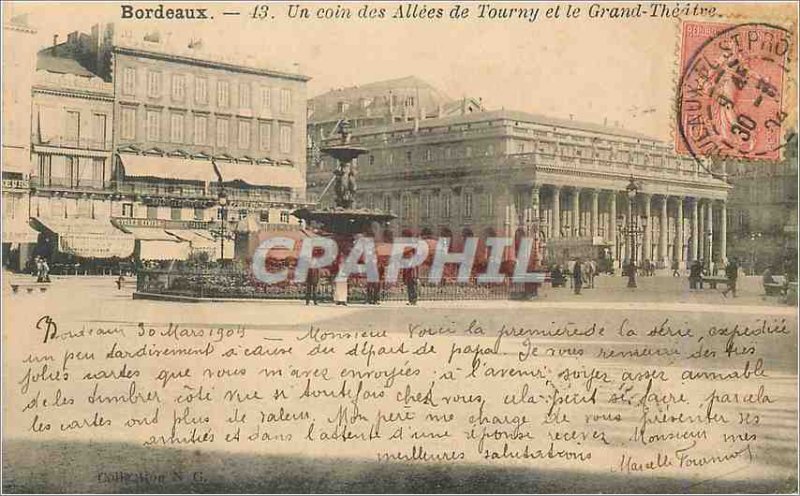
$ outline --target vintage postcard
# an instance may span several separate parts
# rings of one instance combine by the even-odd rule
[[[9,493],[798,493],[798,111],[798,18],[796,2],[228,2],[10,2],[2,2],[2,492]]]

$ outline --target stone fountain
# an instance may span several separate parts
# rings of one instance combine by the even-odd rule
[[[369,151],[365,148],[350,144],[351,135],[348,121],[344,120],[339,124],[340,143],[332,146],[322,148],[321,152],[332,157],[337,160],[337,166],[334,172],[334,183],[335,207],[326,209],[300,208],[293,212],[294,216],[305,221],[308,225],[317,224],[324,233],[332,234],[339,242],[350,239],[357,234],[367,234],[371,229],[374,223],[384,224],[397,217],[389,213],[355,207],[355,197],[357,189],[356,174],[353,160]]]

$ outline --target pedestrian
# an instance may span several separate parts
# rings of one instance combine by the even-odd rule
[[[700,260],[694,260],[690,267],[690,276],[689,274],[690,289],[698,289],[698,284],[700,289],[702,289],[702,264]]]
[[[51,281],[49,275],[49,265],[46,259],[42,258],[42,272],[43,282],[48,283],[52,282]]]
[[[42,258],[38,255],[35,260],[36,268],[36,272],[37,282],[40,283],[44,282],[43,277],[43,267]]]
[[[727,279],[727,288],[722,292],[723,296],[727,297],[728,292],[731,292],[734,298],[736,297],[736,287],[739,267],[735,259],[732,259],[725,268],[725,275]]]
[[[305,302],[308,306],[311,300],[314,305],[318,305],[318,291],[320,275],[318,268],[310,268],[307,273],[305,288]]]
[[[118,288],[118,290],[121,290],[125,279],[121,272],[116,281],[116,284]]]
[[[583,283],[583,269],[580,260],[576,260],[574,264],[572,275],[574,292],[576,295],[580,293]]]
[[[418,271],[417,267],[410,267],[405,269],[404,268],[403,279],[406,286],[408,302],[407,305],[415,306],[417,304],[418,294]]]
[[[672,275],[674,277],[680,277],[679,267],[679,263],[677,259],[675,259],[671,261]]]

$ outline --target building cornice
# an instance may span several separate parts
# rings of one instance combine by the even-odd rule
[[[115,46],[113,49],[114,53],[125,55],[144,57],[153,59],[194,65],[202,67],[227,70],[242,73],[275,77],[293,80],[303,82],[308,82],[311,78],[303,75],[239,65],[218,61],[206,60],[180,55],[157,52],[136,48],[120,46]]]
[[[113,103],[114,99],[112,94],[106,93],[102,93],[85,90],[65,88],[56,88],[34,85],[32,88],[34,93],[48,94],[50,95],[84,99],[92,100],[105,101]]]

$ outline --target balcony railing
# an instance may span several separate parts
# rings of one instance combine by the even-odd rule
[[[67,177],[43,176],[32,176],[30,182],[30,186],[39,188],[72,189],[81,190],[85,189],[102,190],[107,188],[107,184],[101,180],[87,179],[78,179]]]

